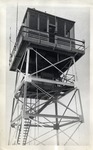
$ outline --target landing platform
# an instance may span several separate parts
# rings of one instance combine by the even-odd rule
[[[38,91],[38,99],[43,100],[48,100],[50,96],[51,97],[57,97],[64,96],[73,90],[74,90],[74,83],[71,83],[67,82],[67,83],[60,81],[56,81],[45,79],[40,78],[32,77],[29,75],[26,79],[24,78],[21,83],[17,86],[15,93],[15,97],[17,97],[20,92],[20,97],[24,97],[24,89],[23,89],[25,84],[27,84],[27,91],[26,96],[27,98],[36,99],[37,97],[37,89]]]

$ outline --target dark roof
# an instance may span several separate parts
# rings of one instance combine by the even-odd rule
[[[68,21],[74,24],[76,22],[71,20],[70,20],[56,16],[48,13],[37,10],[34,8],[27,8],[23,21],[23,23],[26,17],[27,13],[27,12],[32,11],[39,12],[37,13],[41,13],[51,16],[55,17],[54,16],[65,21]]]

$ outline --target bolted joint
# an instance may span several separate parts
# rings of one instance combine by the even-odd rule
[[[82,115],[80,115],[79,118],[81,123],[84,123],[84,119]]]
[[[54,128],[53,126],[54,130],[59,130],[59,124],[54,124]]]
[[[23,118],[25,119],[29,119],[29,114],[27,114],[24,110],[23,113]]]
[[[14,123],[10,125],[12,126],[10,127],[15,128],[15,123]]]
[[[57,99],[55,99],[57,98],[53,99],[53,103],[57,103]]]

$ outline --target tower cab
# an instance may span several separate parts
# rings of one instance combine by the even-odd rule
[[[83,56],[85,52],[85,45],[84,41],[76,40],[75,37],[75,32],[74,28],[75,26],[75,22],[73,21],[62,18],[48,14],[49,13],[39,11],[37,10],[28,8],[24,17],[23,22],[18,34],[15,45],[12,52],[10,56],[10,69],[11,71],[15,71],[19,68],[20,68],[23,58],[25,52],[27,47],[31,47],[50,62],[53,64],[54,64],[59,61],[63,60],[69,57],[74,57],[76,62],[81,56]],[[34,51],[31,51],[30,56],[29,72],[30,74],[35,72],[36,66],[36,61],[35,63],[36,57],[36,55]],[[48,72],[43,72],[43,75],[41,75],[46,77],[44,78],[56,78],[56,74],[58,76],[60,76],[60,73],[53,68],[51,66],[51,68],[46,71]],[[44,59],[39,56],[38,57],[38,67],[37,65],[38,70],[45,68],[48,64],[47,63]],[[66,68],[64,67],[67,62],[66,60],[65,62],[56,66],[60,69],[61,69],[62,72],[65,72],[69,66],[69,62]],[[25,72],[25,62],[23,65],[22,72]]]

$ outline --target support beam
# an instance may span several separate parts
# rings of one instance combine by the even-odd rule
[[[65,143],[64,145],[66,145],[68,142],[72,137],[75,133],[81,124],[81,122],[74,131],[69,138]]]
[[[71,102],[77,91],[77,89],[75,89],[75,91],[70,100],[65,110],[66,111],[64,111],[62,116],[64,116]],[[62,117],[59,122],[60,123],[62,119]]]
[[[74,87],[74,84],[73,83],[69,83],[60,81],[56,81],[52,80],[39,78],[37,77],[32,77],[30,74],[27,78],[27,81],[26,79],[24,80],[30,83],[34,81],[36,82],[40,82],[54,84],[58,85],[67,86]]]
[[[82,123],[84,123],[84,118],[82,105],[81,99],[80,90],[78,89],[79,100],[80,104],[81,112],[82,119]]]
[[[44,117],[53,118],[57,118],[70,119],[74,119],[79,120],[80,118],[79,117],[67,116],[56,115],[46,114],[29,114],[28,112],[27,116],[32,117]]]
[[[37,71],[37,72],[32,73],[31,76],[36,75],[34,74],[39,73],[54,66],[55,65],[57,65],[64,62],[65,61],[70,60],[68,59],[72,59],[72,57],[67,57],[69,58],[66,58],[60,61],[57,61],[57,62],[46,67]],[[63,69],[63,68],[62,67],[62,69]]]
[[[72,124],[80,121],[78,120],[74,121],[73,121],[66,123],[65,123],[61,125],[58,126],[61,127]]]
[[[25,114],[27,102],[27,82],[25,82],[24,87],[24,95],[23,108],[23,116]],[[30,51],[27,47],[27,56],[26,60],[27,58],[26,63],[26,71],[25,80],[27,80],[27,78],[29,71],[29,59],[30,55]]]
[[[21,115],[17,116],[12,122],[11,120],[11,125],[15,123],[16,121],[20,120],[22,116]]]
[[[31,124],[30,127],[41,127],[42,129],[42,126],[38,124]],[[43,125],[43,127],[48,128],[53,128],[53,126],[47,125]],[[25,127],[29,125],[27,124],[24,125]]]
[[[56,133],[57,135],[56,134],[57,141],[57,145],[59,145],[59,137],[58,133],[59,125],[57,116],[56,118],[55,116],[56,120],[56,126],[58,126],[58,128],[54,128],[56,129]],[[55,101],[55,115],[58,116],[58,108],[57,101]]]
[[[37,117],[39,113],[43,111],[43,109],[47,107],[52,100],[53,99],[49,100],[38,110],[34,116],[33,115],[32,113],[32,117],[30,114],[29,116],[31,119],[35,117],[37,114]]]
[[[66,108],[75,114],[79,116],[80,115],[75,112],[75,111],[68,107],[68,109],[67,106],[58,100],[57,102]]]

